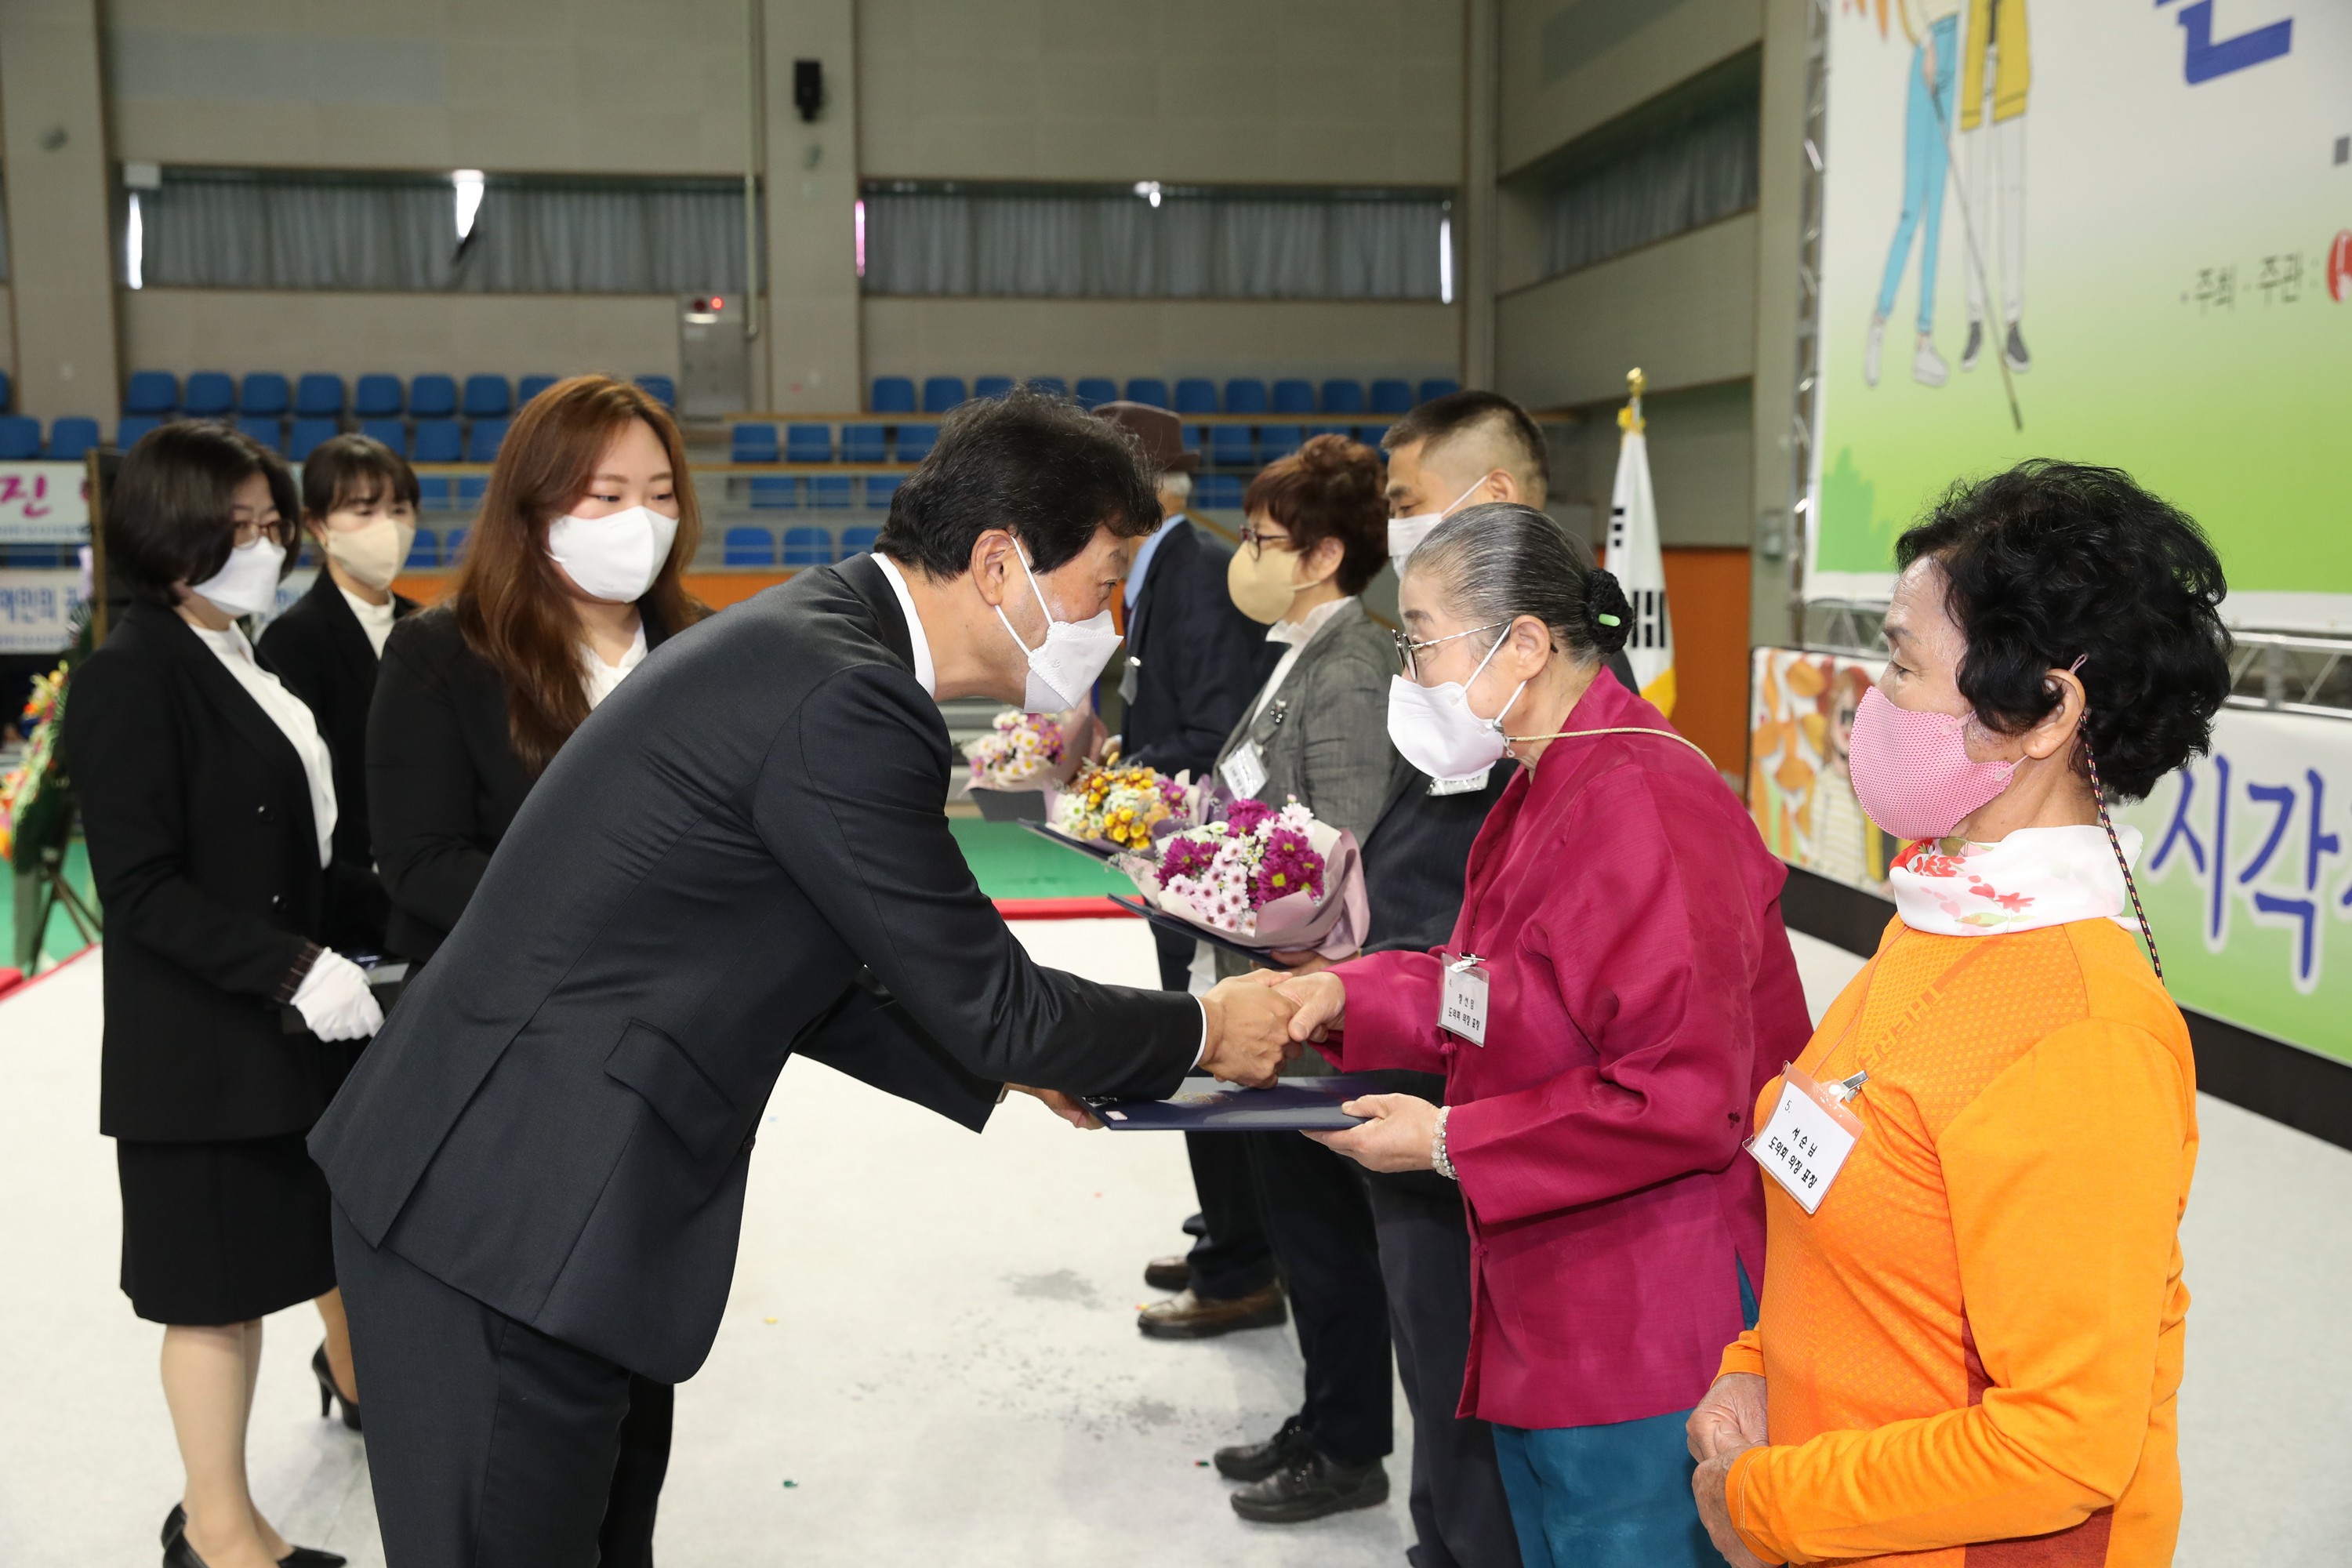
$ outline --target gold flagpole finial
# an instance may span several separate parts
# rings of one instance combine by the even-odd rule
[[[1629,401],[1617,418],[1622,431],[1633,432],[1642,431],[1646,427],[1642,410],[1642,399],[1645,384],[1645,375],[1638,366],[1627,373]]]

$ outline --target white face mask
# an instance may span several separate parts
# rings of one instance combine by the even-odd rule
[[[1471,710],[1466,693],[1502,645],[1499,639],[1475,668],[1468,683],[1450,682],[1429,688],[1401,675],[1392,678],[1387,727],[1392,744],[1410,763],[1440,783],[1469,778],[1494,765],[1508,748],[1503,721],[1525,688],[1523,680],[1494,718],[1483,720]]]
[[[679,521],[639,506],[594,518],[560,517],[549,527],[548,555],[590,596],[610,602],[635,602],[650,587],[667,559]]]
[[[323,547],[330,559],[362,584],[379,592],[388,588],[405,561],[416,533],[415,524],[383,516],[354,529],[341,530],[331,527],[323,531]]]
[[[996,611],[1008,634],[1027,656],[1028,668],[1024,702],[1029,712],[1057,712],[1079,706],[1122,638],[1108,608],[1082,623],[1056,619],[1026,561],[1022,557],[1023,567],[1048,622],[1045,641],[1034,649],[1028,647],[1012,626],[1001,605]]]
[[[1391,520],[1388,526],[1388,551],[1393,564],[1400,574],[1406,560],[1433,529],[1486,481],[1482,475],[1443,510]]]
[[[285,551],[266,534],[247,544],[233,548],[218,573],[189,589],[232,616],[260,615],[274,608]]]

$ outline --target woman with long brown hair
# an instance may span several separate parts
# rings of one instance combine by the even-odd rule
[[[681,576],[696,548],[701,522],[679,435],[667,411],[636,386],[599,374],[570,378],[533,398],[516,419],[498,458],[451,592],[435,607],[402,619],[388,640],[369,719],[367,776],[375,854],[391,905],[386,944],[412,961],[428,960],[460,918],[497,847],[538,777],[567,740],[650,649],[709,613],[687,595]],[[655,1510],[667,1457],[673,1390],[667,1384],[635,1378],[602,1537],[605,1567],[650,1563]]]

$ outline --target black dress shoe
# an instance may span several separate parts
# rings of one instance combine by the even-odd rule
[[[205,1568],[203,1560],[184,1542],[186,1519],[184,1505],[175,1503],[166,1517],[161,1531],[162,1544],[166,1548],[163,1568]],[[278,1560],[281,1568],[345,1568],[347,1558],[318,1549],[296,1546],[284,1557]],[[183,1554],[175,1558],[173,1549],[177,1545]]]
[[[1221,1475],[1236,1481],[1257,1482],[1272,1476],[1291,1459],[1310,1451],[1301,1420],[1296,1415],[1287,1419],[1273,1436],[1260,1443],[1223,1447],[1215,1451],[1213,1463]]]
[[[185,1517],[184,1504],[175,1502],[163,1521],[160,1534],[161,1544],[168,1547],[175,1537],[184,1533]]]
[[[297,1546],[291,1549],[287,1556],[278,1559],[279,1568],[344,1568],[348,1561],[344,1556],[319,1549]]]
[[[1139,1312],[1139,1328],[1146,1336],[1168,1339],[1198,1339],[1214,1337],[1235,1331],[1281,1326],[1287,1314],[1280,1286],[1276,1283],[1248,1295],[1229,1300],[1204,1299],[1187,1289],[1167,1301],[1150,1303]]]
[[[1175,1293],[1189,1289],[1192,1273],[1188,1260],[1183,1255],[1157,1258],[1149,1263],[1144,1273],[1144,1279],[1148,1288]]]
[[[1389,1484],[1383,1465],[1377,1459],[1360,1466],[1343,1464],[1307,1448],[1264,1480],[1243,1487],[1231,1495],[1231,1506],[1239,1516],[1255,1521],[1284,1524],[1302,1522],[1339,1512],[1381,1505],[1389,1498]]]
[[[343,1426],[353,1431],[362,1430],[360,1409],[356,1403],[346,1397],[335,1384],[326,1354],[326,1347],[323,1342],[314,1352],[311,1363],[320,1397],[322,1418],[326,1417],[333,1406],[340,1403]]]

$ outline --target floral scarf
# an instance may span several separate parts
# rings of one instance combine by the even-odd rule
[[[2102,827],[2086,826],[2019,829],[1997,843],[1980,844],[1956,838],[1914,843],[1896,858],[1889,876],[1900,918],[1912,929],[1943,935],[1979,936],[2026,931],[2088,919],[2106,918],[2134,931],[2123,871]],[[2143,841],[2138,829],[2122,826],[2116,829],[2126,859],[2136,860]]]

